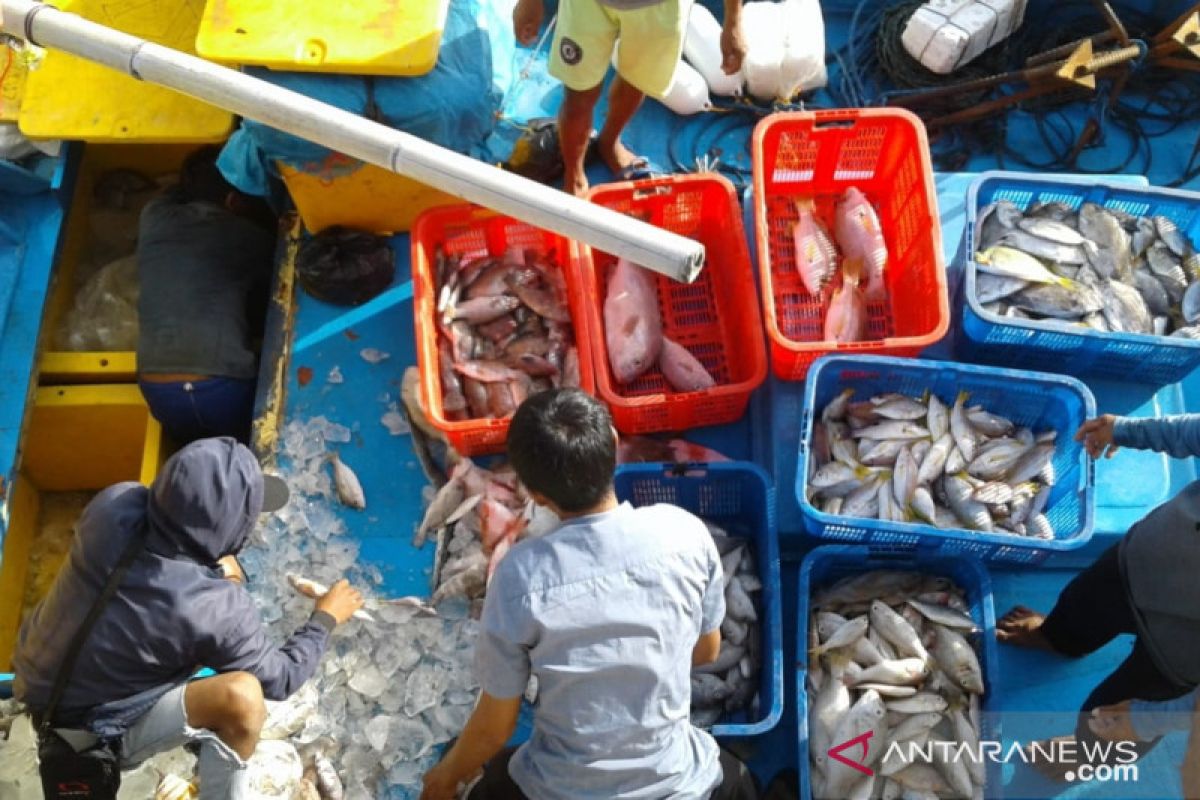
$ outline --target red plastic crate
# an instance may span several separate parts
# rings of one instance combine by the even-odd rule
[[[916,116],[899,109],[849,109],[773,114],[756,126],[753,142],[754,211],[762,297],[774,373],[784,380],[803,380],[811,363],[821,356],[835,351],[912,357],[947,334],[950,316],[935,187],[924,126]],[[833,287],[818,297],[808,293],[796,269],[792,229],[798,218],[795,201],[803,197],[815,200],[817,214],[833,237],[834,207],[839,196],[851,185],[861,189],[877,210],[890,255],[886,275],[887,301],[869,306],[868,341],[842,344],[824,340],[824,320]]]
[[[659,275],[656,282],[665,335],[687,348],[713,376],[717,385],[705,391],[674,393],[657,366],[629,385],[621,385],[612,377],[603,325],[603,307],[607,289],[607,274],[616,257],[582,247],[581,270],[589,302],[589,333],[598,394],[608,404],[619,432],[631,434],[680,430],[735,421],[743,415],[751,394],[767,376],[767,359],[749,255],[736,192],[731,183],[716,173],[671,177],[598,186],[589,193],[590,201],[703,243],[707,251],[706,265],[695,282],[687,285]]]
[[[451,445],[462,455],[479,455],[500,452],[505,449],[509,419],[478,419],[452,421],[445,418],[439,370],[435,280],[436,252],[441,247],[447,254],[467,257],[500,256],[510,246],[539,249],[564,273],[580,365],[581,388],[591,395],[595,389],[591,353],[587,338],[587,312],[579,267],[579,249],[572,240],[470,204],[432,208],[417,217],[411,232],[411,251],[415,332],[422,404],[432,424],[445,434]]]

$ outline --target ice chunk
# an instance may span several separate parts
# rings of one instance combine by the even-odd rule
[[[409,434],[411,430],[407,419],[396,410],[389,410],[381,417],[380,422],[388,431],[390,435],[395,436]]]
[[[380,715],[371,719],[365,726],[365,734],[368,742],[372,748],[378,752],[383,752],[387,746],[391,724],[393,717],[386,715]]]
[[[294,746],[284,741],[260,741],[247,767],[248,779],[252,795],[259,798],[277,798],[281,800],[290,800],[297,790],[303,773],[303,765],[300,757]]]
[[[355,671],[349,681],[350,688],[365,697],[371,699],[378,699],[387,688],[388,680],[374,665],[369,664],[364,667]]]
[[[300,690],[284,701],[270,701],[266,703],[268,715],[260,736],[263,739],[285,739],[304,728],[308,720],[316,711],[319,699],[315,682],[309,681]]]
[[[30,718],[25,714],[16,719],[11,728],[8,739],[0,745],[0,796],[6,800],[40,800],[43,796],[36,756],[37,751],[36,736]]]
[[[376,364],[390,358],[390,353],[373,348],[363,348],[360,352],[360,356],[369,363]]]
[[[432,663],[426,662],[416,667],[409,675],[406,683],[407,691],[404,708],[405,713],[410,717],[414,717],[424,711],[440,704],[447,685],[447,677],[445,671]]]

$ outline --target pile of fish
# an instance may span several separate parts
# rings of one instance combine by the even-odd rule
[[[447,420],[511,417],[525,397],[548,388],[580,385],[579,361],[563,272],[545,254],[526,249],[523,253],[511,248],[500,258],[484,257],[465,259],[438,251],[436,262],[439,365],[443,407]]]
[[[665,336],[655,277],[645,269],[621,257],[610,267],[603,311],[606,347],[613,377],[620,384],[629,385],[657,366],[668,384],[677,392],[695,392],[715,386],[714,378],[687,348]]]
[[[1001,316],[1053,321],[1069,326],[1082,326],[1096,330],[1200,339],[1200,255],[1171,219],[1163,216],[1143,217],[1085,202],[1077,211],[1062,202],[1035,203],[1024,211],[1009,201],[1000,201],[981,210],[976,228],[976,298],[985,310]]]
[[[909,747],[891,749],[892,742],[921,746],[931,741],[961,742],[974,751],[980,736],[980,697],[986,690],[979,658],[967,637],[979,632],[960,589],[946,579],[913,572],[873,571],[846,578],[815,594],[808,629],[808,723],[812,797],[833,800],[912,797],[933,798],[982,798],[985,779],[984,762],[970,758],[941,759],[935,754],[951,748],[933,748],[934,764],[909,757]],[[828,755],[830,748],[870,733],[861,763],[875,772],[870,776]],[[853,761],[860,751],[853,749],[846,755]]]
[[[885,276],[889,255],[878,215],[866,196],[856,187],[849,187],[836,204],[834,222],[836,245],[815,212],[815,206],[811,198],[797,201],[799,218],[792,230],[796,267],[805,287],[812,296],[824,298],[826,289],[832,287],[824,322],[824,340],[839,342],[863,341],[867,334],[869,304],[883,303],[886,291]],[[859,285],[865,274],[865,292]]]
[[[762,587],[751,542],[747,539],[729,536],[726,530],[710,521],[705,521],[721,556],[725,584],[726,614],[721,626],[721,648],[717,659],[710,664],[693,668],[691,680],[692,694],[691,722],[699,727],[709,728],[726,715],[750,708],[757,698],[758,677],[762,662],[759,612],[752,597],[761,591]]]
[[[435,565],[437,586],[432,599],[434,606],[452,597],[464,597],[473,603],[476,617],[481,609],[486,586],[497,565],[516,541],[526,536],[540,536],[554,529],[560,522],[554,514],[527,497],[511,466],[506,465],[490,470],[475,465],[469,458],[459,458],[452,468],[449,479],[433,496],[413,540],[414,546],[422,548],[430,535],[436,535],[438,546]]]
[[[929,390],[921,399],[900,394],[884,394],[853,403],[854,389],[847,388],[826,406],[813,428],[812,453],[809,463],[808,501],[825,513],[895,522],[922,522],[944,529],[963,529],[1054,539],[1054,531],[1044,512],[1056,478],[1053,463],[1057,433],[1052,430],[1037,433],[978,406],[968,406],[969,394],[961,391],[950,406]]]

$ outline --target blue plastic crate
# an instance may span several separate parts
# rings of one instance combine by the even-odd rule
[[[919,549],[931,552],[970,554],[987,562],[1031,565],[1042,562],[1053,553],[1075,549],[1088,543],[1093,531],[1094,505],[1094,465],[1073,435],[1083,421],[1096,415],[1095,399],[1087,386],[1072,377],[947,362],[866,356],[828,356],[815,363],[808,377],[795,490],[807,532],[815,538],[867,545],[874,551],[904,552]],[[1055,540],[1042,540],[1008,534],[974,532],[963,529],[942,530],[927,524],[889,522],[822,513],[806,499],[813,427],[822,409],[845,388],[855,388],[855,397],[864,400],[879,393],[897,392],[918,397],[928,389],[950,406],[960,390],[969,391],[972,402],[1036,431],[1058,430],[1057,452],[1053,462],[1058,480],[1044,512],[1055,530]]]
[[[618,498],[638,506],[665,503],[673,504],[721,525],[733,536],[742,536],[753,540],[763,586],[759,605],[762,660],[758,711],[753,719],[744,711],[723,719],[712,728],[713,735],[719,737],[744,737],[768,732],[779,722],[783,706],[783,677],[781,597],[774,490],[766,473],[754,464],[741,462],[709,464],[684,471],[658,464],[626,465],[617,470],[615,485]]]
[[[1200,365],[1200,341],[1136,334],[1101,332],[1082,327],[999,316],[984,310],[976,298],[975,230],[977,213],[991,203],[1004,199],[1023,209],[1036,202],[1060,201],[1077,209],[1086,201],[1139,216],[1160,215],[1170,218],[1192,242],[1200,242],[1200,194],[1170,189],[1142,188],[1090,178],[1040,177],[1023,173],[995,171],[983,173],[970,187],[967,204],[965,293],[958,353],[971,360],[1086,377],[1109,378],[1159,387],[1180,381]]]
[[[999,673],[998,655],[995,637],[995,614],[990,577],[984,565],[971,557],[917,553],[908,556],[882,555],[862,546],[831,545],[813,549],[805,558],[800,569],[798,592],[796,669],[798,766],[801,798],[806,800],[812,796],[810,786],[808,740],[807,646],[811,599],[813,592],[852,575],[879,569],[913,571],[949,578],[964,591],[971,615],[982,631],[969,639],[978,653],[986,691],[981,703],[981,740],[1000,741],[1000,726],[995,714],[986,714],[991,704],[991,678]],[[1002,779],[1000,765],[989,763],[987,773],[988,796],[995,796]]]

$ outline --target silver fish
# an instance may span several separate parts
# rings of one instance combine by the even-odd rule
[[[915,573],[893,570],[872,570],[848,577],[839,581],[828,588],[817,592],[814,598],[814,608],[826,608],[836,606],[851,606],[857,604],[868,603],[879,597],[894,594],[910,594],[917,591],[924,577]]]
[[[894,742],[907,741],[931,730],[941,721],[942,715],[937,712],[926,712],[922,713],[915,713],[907,715],[905,719],[889,731],[889,738]]]
[[[1036,476],[1054,458],[1055,450],[1054,445],[1037,445],[1022,456],[1012,467],[1006,476],[1007,482],[1011,484],[1023,483]]]
[[[1022,278],[1003,276],[982,272],[978,272],[976,278],[976,298],[979,303],[985,306],[1008,297],[1023,289],[1029,285],[1029,281]]]
[[[1036,258],[1020,249],[1004,245],[998,245],[975,254],[975,262],[979,271],[1006,277],[1018,278],[1034,283],[1062,285],[1066,280],[1053,274]]]
[[[990,532],[993,528],[992,519],[985,505],[972,500],[973,489],[969,483],[961,477],[949,475],[942,481],[951,508],[962,524],[970,529]]]
[[[876,440],[902,440],[925,439],[930,437],[929,430],[910,421],[889,420],[860,430],[852,434],[857,438],[868,438]]]
[[[758,621],[758,616],[752,600],[745,591],[740,581],[735,578],[728,585],[725,592],[727,613],[742,621]]]
[[[928,399],[927,425],[932,439],[936,440],[945,435],[949,429],[949,420],[947,407],[937,396],[931,392]]]
[[[827,422],[841,419],[845,417],[847,405],[854,394],[854,390],[850,388],[845,389],[827,405],[822,413],[822,420]]]
[[[1158,315],[1169,315],[1171,307],[1171,301],[1162,283],[1156,276],[1145,270],[1136,270],[1133,275],[1134,281],[1134,286],[1142,297],[1151,314]],[[1186,306],[1186,294],[1184,301]],[[1196,300],[1200,300],[1199,295]]]
[[[863,485],[846,496],[840,513],[846,516],[873,518],[878,515],[878,490],[881,483],[886,485],[886,481],[882,481],[877,478],[864,483]]]
[[[1073,225],[1077,224],[1075,219],[1077,215],[1074,209],[1069,205],[1060,201],[1052,201],[1046,202],[1038,201],[1029,206],[1025,213],[1025,216],[1037,218],[1051,219]]]
[[[1082,264],[1087,260],[1084,250],[1078,245],[1070,246],[1035,235],[1022,229],[1007,232],[999,241],[999,246],[1014,248],[1034,257],[1052,262],[1077,265]]]
[[[897,458],[893,475],[893,489],[895,500],[901,509],[906,509],[910,506],[913,496],[918,484],[919,465],[913,457],[911,449],[907,447],[902,449]]]
[[[907,791],[901,797],[925,800],[929,797],[936,798],[950,794],[951,788],[941,775],[934,767],[921,763],[913,763],[892,775],[891,778],[906,789],[923,793],[918,796]]]
[[[972,476],[987,481],[999,479],[1007,474],[1031,448],[1014,439],[996,439],[985,445],[967,467],[967,472]]]
[[[948,703],[946,699],[938,695],[927,692],[920,692],[909,697],[887,703],[888,711],[895,711],[906,714],[917,714],[940,713],[946,710]]]
[[[1067,285],[1032,285],[1008,299],[1016,307],[1044,316],[1072,320],[1102,309],[1104,305],[1103,298],[1098,290],[1081,282],[1072,282],[1066,281]]]
[[[966,469],[967,462],[961,451],[956,445],[951,448],[944,466],[944,472],[950,474],[957,474]]]
[[[1181,302],[1181,313],[1185,322],[1189,324],[1193,324],[1200,320],[1200,287],[1200,280],[1189,286],[1184,295]]]
[[[847,492],[860,485],[864,477],[863,470],[853,468],[839,461],[833,461],[820,468],[810,480],[810,484],[813,488],[825,491],[844,485],[849,487]]]
[[[1153,329],[1150,310],[1142,296],[1136,289],[1117,281],[1110,281],[1101,290],[1104,317],[1113,331],[1137,333],[1151,333]]]
[[[972,500],[989,505],[1008,504],[1014,497],[1013,487],[1006,483],[993,481],[976,488],[972,496]]]
[[[353,470],[342,461],[337,453],[331,453],[330,458],[332,466],[336,491],[340,501],[346,506],[360,510],[366,507],[365,496],[360,482]]]
[[[1153,220],[1141,216],[1136,223],[1136,230],[1132,233],[1131,244],[1132,252],[1135,257],[1141,257],[1146,251],[1159,237]]]
[[[723,680],[714,674],[696,673],[691,676],[692,702],[704,705],[710,705],[725,700],[732,692],[732,688]]]
[[[990,437],[1006,436],[1013,432],[1015,425],[1011,420],[998,415],[992,414],[982,409],[968,409],[967,414],[968,421],[975,429]]]
[[[963,391],[958,394],[950,413],[950,429],[957,447],[965,460],[969,462],[974,460],[977,443],[976,435],[969,422],[966,415],[965,404],[969,396],[967,392]]]
[[[905,602],[929,620],[937,624],[971,633],[977,631],[978,627],[973,619],[967,614],[961,611],[944,605],[924,602],[914,598],[910,598]]]
[[[1016,227],[1022,217],[1020,210],[1009,201],[1001,200],[982,209],[979,214],[976,225],[976,237],[978,249],[985,249],[995,245],[1004,234]]]
[[[1035,538],[1047,540],[1051,540],[1055,538],[1053,528],[1047,517],[1043,514],[1039,513],[1028,518],[1026,525],[1029,535]]]
[[[1130,238],[1118,220],[1110,211],[1092,203],[1084,203],[1079,212],[1079,230],[1082,235],[1096,243],[1102,249],[1106,249],[1117,257],[1116,275],[1125,274],[1130,268],[1132,255]]]
[[[903,395],[892,395],[885,398],[881,398],[879,403],[873,401],[874,413],[880,417],[892,420],[917,420],[926,416],[928,411],[927,406],[921,402]]]
[[[1186,254],[1188,247],[1187,241],[1173,220],[1167,217],[1159,215],[1153,218],[1155,229],[1163,243],[1177,256],[1182,257]]]
[[[937,512],[936,505],[928,489],[924,486],[918,486],[914,492],[911,505],[914,513],[918,518],[930,524],[936,524],[937,518]]]
[[[866,634],[869,623],[868,617],[860,616],[846,622],[830,635],[817,649],[817,655],[828,651],[850,646],[860,639]]]
[[[727,642],[722,642],[718,656],[714,661],[705,665],[692,667],[692,675],[726,673],[730,668],[736,667],[746,652],[746,648]]]
[[[817,694],[809,712],[809,736],[813,752],[824,755],[833,742],[832,738],[840,721],[844,718],[851,708],[850,692],[844,681],[844,665],[835,661],[831,668],[830,678]]]
[[[975,651],[961,635],[945,627],[938,627],[934,645],[933,656],[946,674],[967,692],[975,694],[983,694],[984,690],[981,668]]]
[[[849,650],[852,661],[863,667],[871,666],[885,659],[868,637],[864,636],[855,641]]]
[[[868,439],[861,439],[858,450],[858,457],[863,465],[874,467],[893,466],[901,450],[905,445],[905,441],[898,439],[879,441]],[[863,448],[864,443],[869,446]]]
[[[749,625],[738,620],[731,616],[727,616],[723,621],[720,628],[723,639],[727,640],[736,645],[743,645],[749,632]]]
[[[871,604],[870,625],[896,648],[898,654],[914,657],[927,662],[929,655],[911,624],[885,604],[877,600]]]
[[[858,700],[844,716],[839,723],[832,738],[834,743],[847,741],[868,733],[872,740],[882,742],[886,736],[886,710],[882,699],[877,692],[868,690],[861,695]],[[856,769],[840,762],[826,762],[825,781],[825,792],[829,797],[848,798],[851,787],[860,781],[862,774]],[[863,766],[870,767],[882,756],[882,748],[869,748],[869,752],[863,757]]]
[[[917,688],[910,686],[900,686],[883,683],[861,683],[856,685],[856,689],[861,691],[872,690],[877,692],[882,697],[889,700],[899,700],[912,697],[917,694]]]
[[[1075,229],[1057,220],[1033,217],[1022,219],[1018,222],[1018,227],[1039,238],[1064,245],[1073,246],[1081,245],[1086,239]]]
[[[979,736],[966,713],[961,709],[954,709],[950,714],[954,736],[957,741],[967,745],[968,749],[972,751],[978,746]],[[983,760],[966,758],[966,766],[972,782],[978,786],[984,786],[986,779],[986,766]]]
[[[1194,324],[1179,328],[1170,334],[1171,337],[1193,340],[1200,340],[1200,324]]]

